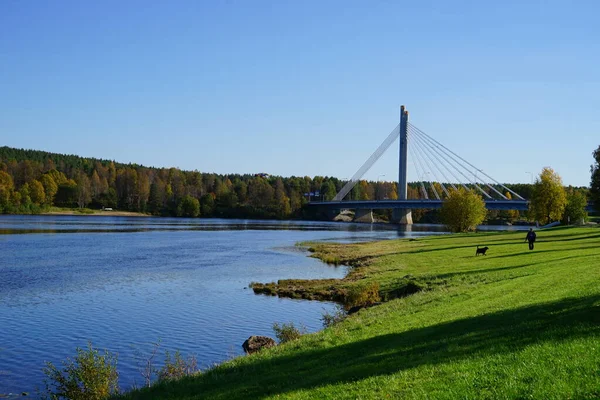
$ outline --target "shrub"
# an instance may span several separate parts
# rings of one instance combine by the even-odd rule
[[[154,365],[154,361],[160,347],[160,338],[158,341],[152,344],[153,346],[151,351],[148,355],[144,355],[137,347],[133,346],[131,347],[134,349],[135,357],[138,369],[140,373],[144,379],[144,383],[146,387],[150,387],[153,382],[153,378],[156,374],[157,370]]]
[[[63,399],[72,400],[101,400],[118,393],[118,373],[116,368],[117,362],[117,356],[106,351],[102,355],[98,350],[93,348],[90,342],[87,349],[76,348],[77,354],[74,359],[68,358],[63,363],[63,370],[59,369],[48,361],[43,371],[46,376],[45,384],[46,388],[45,398],[53,400]]]
[[[175,380],[193,374],[198,371],[197,365],[197,361],[194,356],[190,356],[186,359],[183,358],[179,351],[176,351],[173,356],[167,351],[165,353],[165,364],[158,372],[158,381],[164,381]]]
[[[321,320],[324,328],[326,328],[336,324],[343,321],[347,316],[346,312],[342,308],[338,306],[332,313],[325,311],[322,315]]]
[[[452,190],[448,198],[443,202],[440,214],[443,223],[453,232],[465,232],[476,229],[477,225],[482,223],[486,215],[486,207],[482,197],[473,191],[460,188],[457,190]]]
[[[348,309],[355,307],[365,307],[370,306],[376,303],[380,302],[379,288],[379,284],[376,282],[366,284],[358,285],[350,288],[347,293],[345,297],[345,308]]]
[[[301,337],[302,335],[307,333],[306,328],[302,325],[299,330],[292,322],[289,323],[282,323],[280,326],[278,323],[274,323],[272,328],[276,336],[280,343],[283,343],[295,340]]]

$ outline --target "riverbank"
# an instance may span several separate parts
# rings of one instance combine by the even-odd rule
[[[48,211],[42,212],[41,211],[40,215],[62,215],[85,216],[116,216],[139,217],[147,217],[151,215],[137,212],[122,211],[110,210],[111,211],[94,209],[84,208],[83,209],[77,208],[67,208],[51,207]]]
[[[529,252],[522,233],[496,233],[453,235],[350,245],[325,245],[314,254],[335,254],[341,259],[366,260],[360,280],[378,282],[383,291],[408,278],[430,283],[426,290],[353,313],[344,321],[322,331],[251,356],[240,357],[182,381],[157,386],[125,395],[126,399],[272,398],[276,397],[303,399],[328,398],[597,398],[600,394],[600,309],[599,228],[556,228],[539,232],[535,250]],[[488,256],[475,256],[476,244],[489,246]]]

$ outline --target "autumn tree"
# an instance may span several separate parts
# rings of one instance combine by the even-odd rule
[[[16,175],[15,184],[17,188],[25,184],[30,182],[38,177],[40,173],[41,166],[36,163],[29,160],[24,160],[19,163],[17,177]]]
[[[25,212],[30,207],[31,203],[32,203],[30,194],[29,185],[28,183],[24,183],[26,184],[22,185],[18,192],[19,192],[20,196],[20,206],[24,208],[26,210],[21,210]]]
[[[46,174],[42,175],[40,179],[40,183],[41,183],[44,189],[45,197],[45,204],[52,205],[54,201],[54,198],[58,190],[58,186],[50,174],[46,173]]]
[[[110,187],[114,187],[116,180],[117,176],[117,172],[116,167],[114,162],[110,162],[107,168],[107,180]]]
[[[389,189],[387,193],[388,198],[391,200],[396,200],[398,199],[397,184],[398,183],[389,183]]]
[[[360,188],[360,197],[359,199],[364,201],[372,199],[374,195],[372,187],[364,180],[361,180],[357,186],[361,187]]]
[[[567,200],[561,177],[549,167],[545,167],[535,181],[530,202],[530,210],[535,219],[545,224],[562,219]]]
[[[136,207],[137,211],[146,212],[147,206],[149,200],[150,184],[150,180],[148,176],[147,171],[140,171],[138,174],[136,197],[137,202]]]
[[[177,201],[186,195],[186,191],[185,184],[186,184],[185,177],[179,169],[173,168],[169,168],[169,178],[168,183],[170,184],[172,192],[173,200]]]
[[[14,187],[13,178],[6,172],[0,170],[0,214],[8,211],[10,207],[11,203],[11,198]]]
[[[290,194],[290,208],[292,213],[294,213],[302,207],[304,202],[303,199],[305,198],[295,189],[291,189]]]
[[[103,193],[105,193],[108,189],[108,182],[106,177],[101,177],[96,169],[95,169],[92,174],[90,181],[92,198],[97,201]]]
[[[416,188],[411,185],[407,185],[407,190],[406,195],[407,193],[407,199],[420,199],[423,197],[421,192]]]
[[[188,189],[188,193],[192,196],[196,198],[200,198],[204,194],[202,184],[202,177],[201,173],[197,171],[194,171],[189,174],[188,180],[187,178],[188,186],[187,184]]]
[[[80,171],[76,177],[76,201],[79,208],[83,208],[92,201],[92,192],[91,187],[90,180],[84,172]]]
[[[477,226],[482,223],[486,215],[486,209],[484,199],[472,190],[467,190],[462,187],[456,190],[450,190],[448,198],[444,200],[442,204],[441,215],[442,222],[453,232],[465,232],[475,230]]]
[[[587,211],[586,213],[587,199],[585,192],[571,188],[567,192],[566,197],[567,201],[562,219],[563,222],[568,224],[573,223],[578,223],[587,219]]]
[[[37,180],[32,180],[29,185],[30,196],[33,203],[38,204],[36,205],[41,205],[45,203],[45,191],[43,186],[41,182]]]
[[[18,209],[21,205],[22,195],[20,191],[13,190],[10,194],[9,207],[13,212],[18,210]]]
[[[48,158],[48,159],[45,160],[43,168],[43,172],[45,173],[51,170],[56,169],[55,162],[54,164],[53,160]]]
[[[68,179],[63,172],[61,172],[57,170],[51,170],[46,173],[46,174],[51,177],[56,184],[56,185],[60,185],[66,183],[67,183]]]
[[[274,207],[275,213],[278,218],[284,218],[288,216],[291,212],[290,200],[285,191],[284,185],[281,179],[279,177],[275,183],[274,203]]]
[[[267,182],[267,180],[261,177],[255,177],[250,180],[248,187],[248,197],[249,205],[254,208],[255,213],[258,210],[267,208],[271,202],[273,198],[274,194],[274,190],[272,186]]]
[[[138,184],[138,172],[133,168],[125,168],[117,171],[116,183],[116,190],[119,203],[121,207],[130,210],[134,209],[134,205],[137,204]]]

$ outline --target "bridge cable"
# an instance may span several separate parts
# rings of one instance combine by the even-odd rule
[[[431,148],[424,143],[419,142],[421,139],[417,135],[413,136],[416,138],[415,144],[423,146],[423,148],[427,149],[433,156],[434,159],[437,159],[437,163],[443,166],[453,177],[458,185],[464,186],[462,187],[468,190],[465,184],[461,182],[461,181],[448,166],[452,167],[455,169],[441,154],[437,155],[433,154],[433,152],[436,149]],[[440,170],[444,176],[445,180],[446,179],[455,191],[457,188],[447,177],[440,168]],[[444,162],[445,161],[449,164],[447,165],[440,162],[440,155]]]
[[[524,198],[504,185],[500,183],[482,171],[478,169],[470,163],[459,156],[455,154],[456,156],[469,165],[473,168],[477,169],[479,171],[488,178],[500,186],[516,196],[521,200],[525,200]],[[408,122],[408,125],[412,127],[424,135],[432,141],[445,148],[442,144],[438,142],[422,131],[418,128]],[[452,153],[449,149],[446,148],[446,149]],[[506,197],[502,195],[502,198],[503,196],[506,200]]]
[[[425,169],[418,158],[414,156],[414,151],[410,145],[408,147],[411,157],[413,161],[413,165],[414,165],[417,172],[417,174],[420,180],[419,182],[425,199],[429,200],[428,194],[423,181],[422,180],[423,175],[424,177]],[[410,133],[407,132],[407,139],[410,140]],[[423,171],[422,175],[419,168],[419,164],[420,165]]]
[[[417,159],[411,146],[408,146],[408,150],[410,151],[410,155],[411,157],[416,170],[417,170],[417,174],[423,195],[427,201],[428,199],[429,201],[429,196],[427,194],[427,189],[425,189],[425,185],[422,180],[421,180],[424,175],[425,170],[423,167],[423,175],[419,169],[419,165]],[[407,139],[410,140],[410,136],[407,132]]]
[[[468,173],[472,172],[455,160],[451,159],[454,163],[454,164],[449,161],[448,162],[450,166],[451,166],[461,175],[472,185],[480,191],[483,195],[489,199],[493,198],[485,191],[475,182],[473,181],[458,168],[455,166],[457,165],[462,168],[466,170]],[[423,140],[417,132],[413,131],[415,135],[415,137],[419,138],[419,140]],[[468,190],[470,190],[466,187],[463,183],[463,187],[464,187]]]
[[[470,163],[434,139],[418,128],[412,125],[412,129],[413,128],[422,135],[423,138],[429,142],[432,146],[436,147],[440,147],[442,151],[450,156],[450,154],[461,160],[493,181],[500,186],[513,193],[522,199],[522,197],[515,193],[505,186],[501,184]],[[487,183],[482,179],[482,182],[492,190],[504,199],[508,199],[504,195],[491,185]],[[475,177],[477,175],[470,171],[456,160],[455,158],[451,156],[454,161],[455,162],[470,173],[473,173]]]
[[[419,159],[423,160],[433,175],[435,181],[429,183],[437,199],[438,200],[442,200],[434,184],[436,180],[440,185],[443,191],[444,191],[448,197],[449,193],[437,175],[435,171],[430,164],[428,159],[424,153],[421,153],[421,149],[417,146],[413,146],[417,154],[418,152]],[[409,148],[413,148],[413,147],[409,141]]]
[[[399,123],[367,160],[337,194],[333,199],[333,201],[342,201],[343,199],[353,188],[373,165],[385,152],[395,141],[399,137],[400,127]]]
[[[422,136],[422,131],[421,134],[417,132],[418,137],[426,143],[441,155],[445,157],[446,161],[449,159],[444,156],[450,157],[448,163],[462,175],[469,183],[473,185],[487,197],[487,198],[492,199],[490,195],[482,189],[461,171],[455,166],[457,165],[464,169],[467,173],[471,174],[472,172],[457,160],[450,154],[446,151],[442,149],[441,150],[434,144],[428,143],[426,137]],[[505,199],[507,198],[490,184],[483,182],[492,190],[500,196]],[[478,172],[482,170],[477,169]]]
[[[426,139],[419,135],[420,140],[428,146],[429,146],[437,153],[446,160],[446,162],[460,173],[470,184],[474,186],[483,194],[488,198],[491,199],[493,198],[486,192],[477,184],[476,173],[474,173],[467,168],[452,156],[446,152],[441,150],[427,142]],[[482,180],[483,183],[493,191],[503,198],[505,198],[504,195],[497,190],[491,185]],[[475,176],[473,181],[459,169],[458,170],[457,165],[466,171],[469,175],[472,174]]]
[[[457,189],[452,182],[446,175],[442,169],[437,165],[435,160],[436,156],[426,146],[422,149],[419,142],[415,141],[414,144],[418,151],[426,156],[426,159],[431,161],[435,168],[431,168],[447,196],[449,196],[449,193],[445,186],[443,182],[438,176],[435,172],[436,168],[440,173],[444,179],[453,189]]]

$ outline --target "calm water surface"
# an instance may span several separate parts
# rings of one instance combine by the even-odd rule
[[[126,388],[144,383],[138,368],[138,354],[150,354],[153,342],[160,341],[162,350],[179,350],[184,354],[194,354],[202,368],[244,353],[240,346],[248,336],[255,334],[273,335],[271,327],[274,322],[292,322],[305,325],[310,332],[320,329],[322,312],[333,310],[333,304],[254,295],[247,287],[251,281],[267,282],[285,278],[317,278],[344,277],[346,267],[331,267],[309,257],[294,246],[298,241],[315,240],[350,242],[432,234],[437,228],[421,227],[407,233],[388,226],[332,223],[108,217],[38,216],[0,216],[0,394],[28,392],[33,393],[44,385],[42,369],[45,361],[60,362],[91,341],[95,347],[118,353],[121,387]]]
[[[251,281],[268,282],[286,278],[339,278],[345,276],[346,268],[327,266],[294,246],[297,242],[310,240],[352,242],[441,233],[438,226],[413,226],[409,232],[389,225],[265,221],[75,216],[0,216],[0,394],[30,392],[43,387],[43,368],[45,360],[57,364],[91,341],[95,347],[117,352],[121,387],[126,389],[144,383],[138,368],[140,354],[150,354],[154,342],[161,342],[161,350],[180,351],[185,355],[196,355],[200,367],[206,367],[244,353],[240,346],[248,336],[257,334],[273,336],[271,327],[274,322],[292,322],[305,325],[310,332],[321,328],[320,318],[324,311],[333,311],[334,304],[255,295],[247,286]]]

